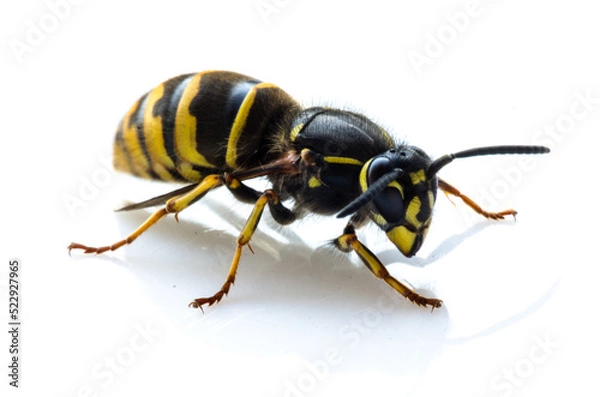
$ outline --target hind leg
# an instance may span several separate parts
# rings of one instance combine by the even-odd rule
[[[73,248],[81,250],[88,254],[93,253],[100,254],[107,251],[113,251],[125,245],[130,244],[135,240],[143,233],[155,224],[166,215],[173,213],[177,220],[177,214],[202,197],[212,189],[223,184],[221,175],[214,174],[207,176],[192,190],[179,196],[174,197],[168,200],[163,207],[154,213],[140,226],[132,233],[124,239],[110,245],[98,247],[92,247],[77,243],[72,243],[68,246],[69,254]]]

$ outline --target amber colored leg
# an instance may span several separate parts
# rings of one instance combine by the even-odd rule
[[[418,294],[398,280],[390,275],[386,268],[376,256],[365,246],[359,241],[355,233],[353,226],[349,224],[344,230],[344,234],[333,241],[334,245],[343,252],[347,252],[354,251],[374,275],[383,280],[403,296],[416,305],[426,307],[431,305],[432,309],[442,307],[442,301],[438,299],[424,297]]]
[[[262,193],[256,202],[253,210],[245,225],[237,239],[237,247],[225,282],[219,291],[210,297],[196,299],[189,304],[190,307],[196,308],[200,308],[204,305],[212,306],[214,304],[219,302],[224,296],[228,294],[230,287],[234,284],[237,271],[241,256],[242,249],[245,245],[249,245],[250,240],[256,229],[266,205],[273,202],[278,202],[278,198],[276,194],[273,190],[267,190]]]
[[[476,203],[471,199],[463,194],[457,189],[455,187],[440,179],[438,179],[438,188],[443,191],[447,195],[452,195],[460,198],[460,199],[477,213],[489,219],[496,220],[504,219],[505,216],[511,215],[515,218],[517,211],[510,209],[498,212],[489,212],[484,210]]]
[[[165,216],[170,213],[174,213],[176,220],[178,213],[202,197],[213,188],[222,184],[221,176],[215,174],[206,177],[193,189],[187,193],[173,198],[167,201],[164,207],[152,214],[145,222],[126,238],[111,245],[96,247],[91,247],[77,243],[72,243],[68,246],[69,254],[73,248],[83,250],[86,254],[93,253],[100,254],[107,251],[113,251],[127,244],[130,244],[143,233]]]

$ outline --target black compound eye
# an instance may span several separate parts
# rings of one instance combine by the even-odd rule
[[[388,186],[376,195],[373,201],[378,212],[383,216],[387,223],[395,224],[401,222],[404,218],[404,205],[400,191],[397,188]],[[384,175],[394,170],[394,164],[388,157],[376,157],[371,163],[368,170],[367,177],[369,186],[375,182],[375,181]]]
[[[403,200],[400,191],[394,187],[387,187],[374,198],[374,204],[378,211],[388,223],[393,224],[401,223],[404,219],[404,215],[405,213]]]
[[[387,173],[391,172],[393,169],[393,163],[389,158],[385,157],[378,157],[373,159],[369,167],[367,174],[367,180],[369,185],[370,185],[382,176]]]

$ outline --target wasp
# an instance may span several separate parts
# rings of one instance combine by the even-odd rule
[[[188,184],[171,192],[119,209],[125,211],[160,206],[147,220],[127,237],[111,245],[94,247],[72,242],[67,249],[97,254],[113,251],[131,243],[161,219],[172,213],[177,221],[178,214],[214,189],[223,186],[238,200],[254,206],[237,239],[237,245],[225,283],[214,295],[193,300],[189,305],[197,309],[215,304],[228,294],[235,279],[243,248],[248,245],[266,207],[276,222],[284,226],[309,213],[349,218],[341,235],[332,241],[333,246],[346,253],[354,252],[372,273],[416,305],[434,308],[442,307],[442,300],[422,296],[391,275],[381,261],[357,237],[355,230],[369,222],[375,222],[403,255],[410,258],[420,250],[430,227],[437,190],[460,199],[475,212],[490,220],[499,220],[517,213],[512,209],[490,213],[437,175],[441,169],[456,159],[487,155],[528,155],[548,153],[549,148],[541,146],[494,146],[473,148],[433,159],[418,147],[395,141],[387,131],[361,113],[326,107],[303,107],[278,86],[230,71],[206,71],[171,78],[150,91],[136,101],[119,124],[114,141],[114,165],[116,169],[143,178]],[[268,177],[270,188],[259,192],[243,182],[258,177]],[[293,202],[291,209],[282,203]]]

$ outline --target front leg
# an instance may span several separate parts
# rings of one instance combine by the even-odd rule
[[[395,278],[391,276],[385,267],[377,257],[365,246],[357,238],[354,227],[350,222],[345,228],[343,234],[332,242],[340,250],[344,252],[356,252],[360,259],[375,276],[382,279],[403,296],[416,305],[426,307],[431,305],[432,309],[442,307],[442,301],[438,299],[423,297]]]

